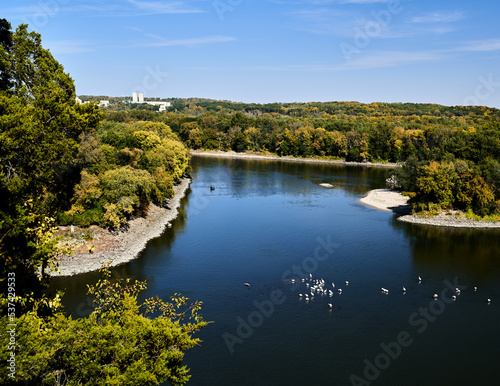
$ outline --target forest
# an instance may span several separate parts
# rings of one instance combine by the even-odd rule
[[[155,121],[168,125],[190,149],[196,149],[267,153],[286,156],[368,162],[397,163],[402,164],[395,171],[392,187],[403,190],[410,196],[414,211],[436,213],[441,210],[456,209],[462,210],[470,217],[500,220],[500,110],[483,106],[459,106],[451,107],[429,104],[397,103],[379,103],[363,104],[355,102],[293,103],[260,105],[207,100],[193,98],[172,100],[171,110],[163,113],[131,109],[104,109],[103,116],[105,122]]]

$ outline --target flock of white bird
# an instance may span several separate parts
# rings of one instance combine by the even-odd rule
[[[315,295],[333,297],[335,291],[342,295],[342,288],[336,288],[335,283],[327,284],[324,278],[313,278],[312,274],[309,274],[309,278],[293,278],[287,281],[292,284],[299,283],[305,284],[305,287],[310,291],[308,292],[298,294],[300,300],[303,300],[307,302],[314,300]],[[454,302],[457,298],[457,295],[460,295],[461,291],[459,288],[455,288],[456,294],[452,295],[451,297]],[[389,290],[382,287],[381,292],[386,295],[389,294]],[[434,293],[431,297],[436,300],[438,299],[438,294]],[[333,303],[328,303],[329,309],[333,309]],[[422,283],[422,278],[418,275],[418,283]],[[403,285],[402,292],[406,293],[406,289]],[[487,298],[487,303],[491,304],[491,299]],[[349,286],[349,281],[345,281],[345,285]],[[477,291],[477,287],[475,285],[472,290]],[[250,286],[247,282],[244,286]]]
[[[294,284],[299,280],[303,283],[305,283],[306,288],[310,289],[310,295],[307,293],[299,293],[299,298],[303,299],[307,302],[314,300],[314,296],[316,295],[333,297],[335,288],[335,283],[331,282],[331,289],[326,284],[325,279],[321,278],[314,280],[311,273],[308,278],[297,279],[295,278],[290,280],[291,283]],[[337,287],[336,291],[340,294],[342,293],[342,289]],[[329,310],[333,308],[333,304],[328,303]],[[349,281],[345,281],[345,286],[349,285]]]

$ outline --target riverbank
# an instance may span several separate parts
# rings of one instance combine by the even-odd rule
[[[73,255],[66,255],[59,258],[59,273],[53,273],[53,276],[70,276],[99,270],[104,263],[110,262],[111,267],[119,265],[135,259],[145,247],[148,241],[161,235],[169,225],[177,216],[181,200],[185,195],[191,182],[191,178],[184,178],[178,185],[174,186],[174,197],[169,201],[168,208],[161,208],[151,203],[147,216],[143,218],[137,218],[129,221],[127,230],[113,234],[108,230],[94,226],[89,229],[92,236],[92,240],[80,242],[77,246]]]
[[[500,223],[496,222],[472,220],[465,218],[462,212],[458,211],[452,211],[444,212],[432,217],[425,217],[411,213],[410,207],[408,203],[409,197],[405,196],[398,192],[387,189],[377,189],[371,191],[364,197],[358,201],[362,203],[380,210],[389,211],[403,215],[397,218],[400,221],[411,223],[426,225],[446,227],[482,229],[500,229]]]
[[[352,166],[379,167],[394,168],[399,165],[395,163],[381,163],[359,162],[349,162],[341,160],[334,160],[314,158],[300,158],[288,156],[282,157],[276,155],[268,154],[244,153],[239,153],[232,151],[224,152],[226,151],[212,151],[190,150],[191,155],[196,156],[214,157],[223,158],[238,159],[271,160],[275,160],[291,162],[299,162],[322,163],[334,164]]]

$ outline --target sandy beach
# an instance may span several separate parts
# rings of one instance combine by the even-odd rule
[[[336,164],[341,165],[354,166],[377,167],[395,168],[399,164],[391,163],[381,163],[359,162],[349,162],[341,160],[334,160],[310,158],[282,157],[274,155],[247,153],[239,153],[232,151],[211,151],[191,150],[191,156],[197,156],[214,157],[236,159],[246,159],[269,160],[275,160],[291,162],[299,162],[322,163]]]
[[[458,211],[451,211],[443,212],[433,217],[423,217],[415,214],[411,214],[411,209],[408,203],[409,197],[405,196],[398,192],[387,189],[377,189],[371,191],[364,197],[358,201],[362,203],[380,210],[389,211],[404,215],[397,218],[400,221],[424,225],[460,228],[483,229],[500,229],[500,223],[496,222],[482,221],[478,221],[465,218],[462,212]]]
[[[113,234],[109,231],[95,226],[90,228],[93,240],[80,242],[73,255],[62,256],[58,261],[60,273],[53,273],[52,276],[69,276],[99,270],[104,263],[110,262],[110,266],[116,266],[135,259],[145,247],[148,241],[161,235],[172,220],[177,217],[180,203],[191,183],[191,179],[185,177],[179,185],[174,186],[174,196],[169,202],[168,209],[151,204],[146,218],[137,218],[129,221],[127,230]],[[88,246],[95,249],[90,254]]]
[[[380,210],[389,211],[400,214],[404,214],[407,215],[411,213],[411,209],[408,203],[409,197],[405,196],[398,192],[388,189],[377,189],[371,191],[364,197],[358,201],[362,203],[370,206]]]

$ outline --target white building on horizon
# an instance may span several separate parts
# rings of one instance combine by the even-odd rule
[[[159,101],[161,102],[155,101],[144,101],[144,94],[142,93],[133,92],[132,95],[132,103],[136,103],[141,104],[145,103],[151,105],[155,106],[159,106],[159,111],[165,111],[167,107],[171,107],[171,103],[169,102]]]

